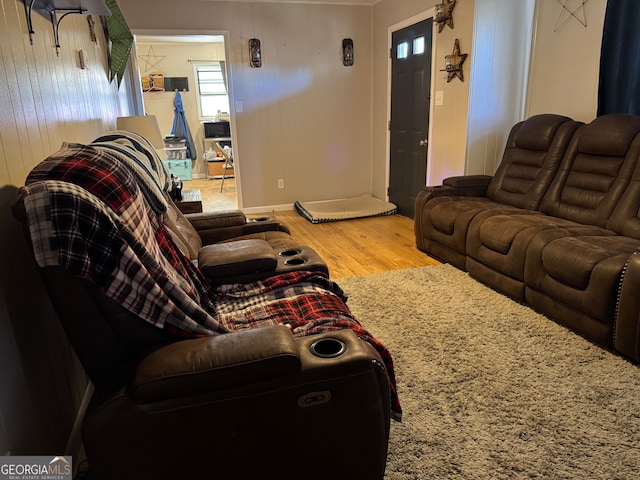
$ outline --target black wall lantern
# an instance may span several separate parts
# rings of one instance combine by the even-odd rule
[[[343,66],[352,66],[354,63],[354,51],[353,40],[349,38],[345,38],[342,42],[342,46]]]
[[[260,68],[262,65],[261,44],[259,39],[253,38],[248,41],[249,48],[250,62],[250,66],[253,68]]]

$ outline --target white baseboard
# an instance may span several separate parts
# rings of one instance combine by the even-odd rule
[[[242,209],[245,213],[250,214],[255,214],[272,212],[279,211],[289,211],[294,209],[293,204],[282,204],[280,205],[276,205],[257,207],[245,207]]]

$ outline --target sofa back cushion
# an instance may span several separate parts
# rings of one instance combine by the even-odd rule
[[[567,117],[553,114],[542,114],[533,116],[526,120],[515,125],[510,132],[502,161],[491,181],[487,191],[487,197],[498,202],[530,210],[536,210],[549,186],[573,134],[582,123],[574,121]]]
[[[638,239],[640,239],[640,162],[639,160],[629,183],[615,209],[607,225],[607,229],[611,230],[621,235]]]
[[[612,114],[599,117],[578,130],[567,150],[557,173],[542,202],[540,210],[546,214],[584,224],[606,227],[614,209],[628,185],[636,166],[640,152],[640,116],[625,114]]]

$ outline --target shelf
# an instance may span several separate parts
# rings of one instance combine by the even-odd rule
[[[33,36],[35,32],[33,28],[32,15],[34,11],[50,19],[53,29],[56,51],[59,55],[60,44],[59,43],[59,27],[62,20],[69,14],[87,14],[106,16],[110,16],[111,12],[104,0],[23,0],[30,42],[33,46]]]

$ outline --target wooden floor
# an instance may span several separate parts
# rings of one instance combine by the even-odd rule
[[[280,212],[267,212],[250,216],[274,216],[288,226],[293,237],[301,243],[314,249],[325,261],[329,267],[331,278],[336,279],[343,277],[364,275],[393,270],[435,265],[440,263],[416,248],[412,220],[398,215],[316,224],[312,224],[292,210]],[[204,211],[222,210],[229,208],[230,202],[219,194],[220,180],[195,180],[190,182],[185,182],[184,189],[197,188],[201,190]],[[227,192],[227,187],[235,193],[235,181],[227,179],[223,192]]]

